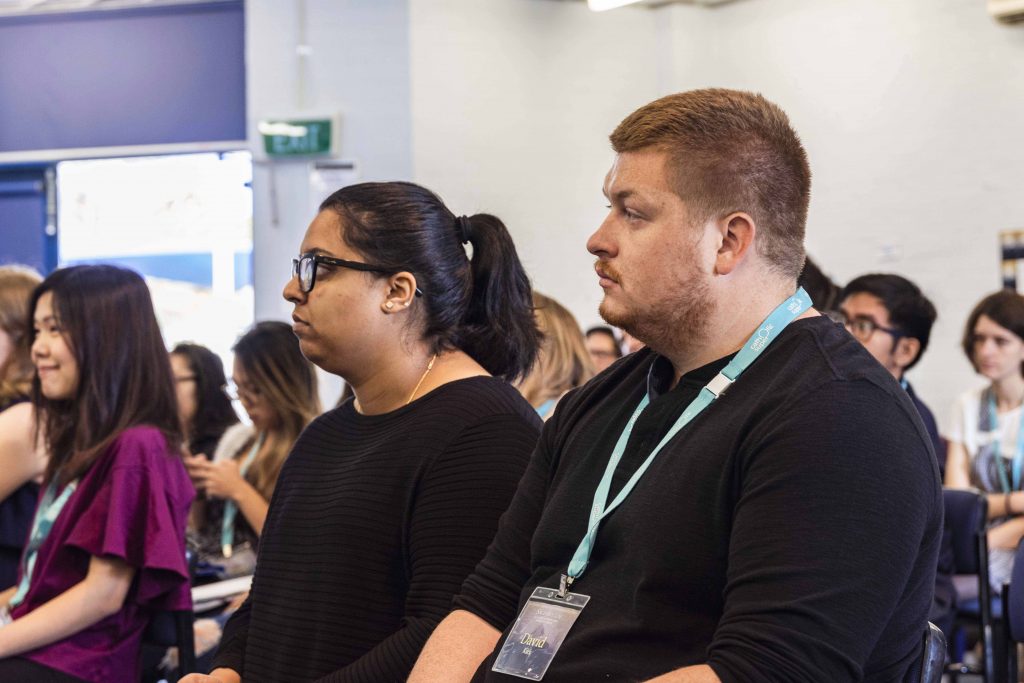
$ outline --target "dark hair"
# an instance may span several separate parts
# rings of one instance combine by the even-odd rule
[[[1024,297],[1012,290],[1005,289],[989,295],[982,299],[971,312],[965,326],[962,341],[962,347],[973,368],[977,371],[977,365],[974,358],[974,330],[979,319],[983,315],[1024,340]],[[1024,376],[1024,362],[1020,370]]]
[[[194,451],[193,446],[202,442],[219,440],[228,427],[240,422],[227,393],[227,382],[222,361],[218,355],[204,346],[192,343],[179,343],[172,350],[172,355],[182,356],[195,379],[196,408],[191,424],[187,426],[190,450]]]
[[[180,445],[180,430],[175,391],[168,357],[157,321],[149,291],[142,277],[130,270],[108,265],[82,265],[55,270],[37,287],[32,296],[30,310],[33,317],[40,298],[47,292],[52,293],[56,322],[77,363],[79,375],[74,397],[66,400],[49,400],[42,394],[38,375],[33,379],[32,396],[38,422],[43,426],[49,458],[44,479],[63,485],[82,476],[124,430],[141,425],[149,425],[163,432],[170,449],[176,452]]]
[[[652,148],[667,153],[670,182],[676,192],[694,211],[694,222],[701,222],[737,211],[748,212],[760,228],[755,244],[758,252],[782,275],[795,279],[802,268],[804,257],[803,241],[810,194],[810,171],[805,150],[782,109],[758,94],[728,89],[702,89],[670,95],[643,106],[624,119],[610,136],[614,151],[620,153]]]
[[[257,490],[269,501],[282,466],[294,442],[302,431],[320,412],[317,379],[314,366],[302,354],[291,326],[283,322],[265,321],[256,324],[238,339],[233,349],[239,362],[259,394],[269,402],[281,421],[281,439],[269,449],[267,455],[254,462],[247,475]]]
[[[585,332],[585,336],[588,340],[592,335],[607,335],[613,342],[613,351],[615,358],[620,358],[623,356],[620,341],[612,328],[607,326],[598,325],[590,328]]]
[[[371,262],[390,272],[411,271],[422,291],[422,338],[431,342],[435,353],[448,349],[462,349],[493,375],[512,381],[528,372],[538,354],[540,338],[532,310],[531,287],[506,227],[496,216],[483,214],[457,218],[434,193],[411,182],[361,183],[338,190],[322,203],[319,210],[332,210],[341,217],[343,241]],[[472,244],[472,258],[467,258],[463,243],[464,239]]]
[[[842,288],[823,272],[811,258],[807,257],[802,270],[797,280],[798,286],[803,287],[810,297],[815,308],[821,311],[834,311],[844,296],[842,294]]]
[[[915,366],[923,355],[929,343],[931,329],[937,317],[937,313],[933,304],[921,291],[918,286],[901,276],[893,274],[867,274],[856,278],[848,283],[840,295],[841,302],[853,295],[863,293],[877,297],[887,310],[891,326],[897,329],[907,337],[917,339],[920,343],[920,351],[911,363],[904,370],[908,370]]]

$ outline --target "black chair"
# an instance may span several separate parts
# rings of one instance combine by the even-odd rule
[[[157,646],[165,650],[170,647],[176,647],[178,651],[178,678],[197,671],[193,629],[194,617],[192,610],[178,610],[174,611],[161,611],[154,614],[151,619],[143,636],[143,643]]]
[[[947,657],[947,647],[945,637],[941,629],[929,621],[925,630],[922,657],[920,661],[911,671],[906,679],[907,683],[940,683],[945,670],[945,665]]]
[[[980,491],[943,488],[945,515],[952,530],[955,570],[957,574],[978,576],[978,598],[975,611],[975,605],[958,606],[955,632],[962,633],[965,622],[973,622],[977,624],[983,656],[980,668],[968,666],[960,662],[951,663],[947,670],[954,682],[959,674],[969,674],[982,675],[987,683],[995,683],[995,665],[992,605],[988,569],[987,520],[987,497]]]
[[[1017,643],[1024,643],[1024,541],[1017,546],[1010,582],[1003,585],[1002,590],[1004,619],[1005,623],[1005,639],[1007,662],[1008,680],[1017,681],[1019,665],[1017,655]]]

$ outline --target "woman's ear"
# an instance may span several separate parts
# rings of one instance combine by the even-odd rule
[[[415,277],[411,272],[403,271],[388,277],[388,288],[386,296],[380,307],[384,313],[394,313],[409,308],[416,296],[418,290]]]

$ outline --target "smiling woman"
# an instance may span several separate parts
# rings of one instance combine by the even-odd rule
[[[447,614],[453,594],[484,552],[524,470],[541,425],[530,405],[506,382],[527,373],[537,354],[539,336],[532,309],[530,287],[505,226],[494,216],[455,217],[434,193],[410,183],[375,183],[347,187],[328,197],[308,228],[284,296],[294,305],[293,326],[303,354],[320,367],[347,380],[356,396],[313,422],[300,436],[284,466],[261,538],[259,560],[250,598],[227,624],[212,680],[315,680],[332,675],[339,680],[404,681],[432,628]]]
[[[30,304],[33,327],[31,354],[37,370],[31,397],[50,456],[43,479],[44,489],[15,587],[0,593],[0,605],[14,619],[0,630],[0,680],[96,681],[129,680],[137,675],[141,635],[155,610],[190,608],[184,541],[186,515],[193,493],[179,455],[180,436],[171,371],[147,287],[137,273],[111,266],[79,266],[55,271],[35,289]]]

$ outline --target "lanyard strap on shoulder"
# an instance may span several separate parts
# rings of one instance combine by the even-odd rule
[[[45,490],[35,514],[28,544],[24,551],[21,567],[21,576],[16,593],[9,602],[9,607],[14,608],[23,601],[29,589],[38,555],[39,550],[51,531],[54,523],[77,487],[77,480],[66,484],[58,497],[56,493],[56,481],[51,481]]]
[[[225,558],[231,558],[234,544],[234,525],[238,510],[236,502],[226,499],[224,506],[221,533],[221,543],[222,553]],[[261,433],[253,445],[239,469],[240,474],[244,477],[255,459],[265,440],[265,434]]]
[[[606,504],[614,472],[623,455],[636,422],[649,403],[649,398],[645,393],[615,445],[601,480],[595,492],[587,530],[570,562],[567,577],[563,577],[563,590],[584,572],[589,561],[601,521],[624,501],[664,446],[723,393],[760,355],[792,321],[813,305],[810,298],[802,287],[794,295],[781,304],[766,318],[725,368],[701,390],[697,397],[689,404],[675,423],[633,474],[610,504]]]
[[[1002,457],[1002,433],[999,428],[996,397],[993,389],[989,387],[983,394],[983,402],[987,409],[987,425],[981,424],[979,426],[985,431],[991,431],[995,433],[995,438],[992,451],[1001,486],[1004,493],[1021,489],[1022,466],[1024,466],[1024,406],[1022,406],[1018,414],[1018,432],[1012,459],[1012,485],[1006,473]],[[990,429],[984,430],[985,425]]]

